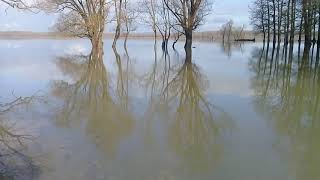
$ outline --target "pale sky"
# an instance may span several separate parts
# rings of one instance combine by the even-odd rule
[[[57,15],[51,14],[40,13],[36,14],[29,12],[20,11],[15,9],[6,9],[1,3],[0,10],[0,31],[25,31],[44,32],[48,31],[48,28],[54,24]],[[206,23],[198,30],[203,31],[218,30],[220,26],[228,20],[233,19],[236,25],[240,25],[244,24],[248,28],[250,28],[249,23],[249,17],[248,8],[252,0],[213,0],[213,13],[206,18]],[[112,27],[107,25],[106,29],[110,32],[113,28]],[[143,29],[139,28],[140,31],[151,31],[148,29]]]

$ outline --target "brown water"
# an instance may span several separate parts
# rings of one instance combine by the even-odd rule
[[[283,66],[284,58],[271,65],[261,56],[262,44],[247,44],[226,48],[214,43],[195,43],[192,64],[184,63],[183,45],[179,44],[176,51],[170,50],[168,54],[164,54],[159,47],[154,49],[153,41],[130,40],[127,50],[120,46],[114,51],[110,46],[110,40],[106,40],[103,59],[97,54],[90,54],[89,42],[80,40],[27,40],[25,41],[0,41],[0,52],[2,56],[0,62],[0,102],[11,102],[18,96],[33,97],[30,103],[15,106],[5,113],[0,113],[0,127],[8,127],[16,134],[25,134],[32,135],[32,140],[24,140],[24,148],[19,148],[30,160],[34,166],[32,172],[29,165],[20,165],[21,161],[11,157],[10,167],[20,167],[12,175],[19,179],[31,179],[30,174],[39,179],[59,180],[104,179],[116,180],[120,179],[141,180],[215,179],[224,180],[236,179],[241,180],[311,180],[320,179],[320,109],[319,105],[320,83],[318,72],[312,68],[298,71],[296,67],[289,72]]]

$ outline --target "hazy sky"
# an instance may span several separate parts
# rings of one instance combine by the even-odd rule
[[[48,31],[48,28],[54,24],[57,15],[41,13],[35,14],[28,12],[23,12],[18,10],[12,9],[6,9],[2,6],[0,9],[0,31],[34,31],[41,32]],[[200,30],[204,31],[211,30],[216,30],[224,23],[229,19],[233,19],[236,24],[240,25],[245,24],[249,29],[248,7],[253,0],[214,0],[213,11],[211,15],[207,17],[205,25],[201,26]],[[111,26],[107,27],[107,31],[113,29]],[[147,29],[141,29],[140,27],[140,31],[150,31]]]

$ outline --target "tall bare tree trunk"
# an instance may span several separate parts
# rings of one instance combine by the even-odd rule
[[[311,13],[312,25],[312,46],[311,61],[311,66],[313,65],[314,55],[314,51],[316,43],[316,26],[317,22],[316,11],[315,4],[316,6],[315,2],[309,2],[312,4],[310,5],[312,9]]]
[[[302,38],[303,23],[303,17],[301,16],[300,22],[299,33],[299,37],[298,44],[299,42],[298,47],[298,63],[300,59],[301,46]]]
[[[273,6],[272,4],[273,10],[273,49],[275,48],[276,42],[277,32],[276,28],[277,30],[276,25],[276,5],[275,0],[273,0],[272,2]]]
[[[305,39],[304,49],[303,60],[303,66],[306,66],[309,62],[309,57],[310,49],[312,45],[311,36],[311,30],[310,13],[310,0],[302,0],[302,13],[304,20]]]
[[[313,27],[313,42],[315,45],[316,41],[316,32],[317,18],[317,10],[316,6],[317,6],[315,2],[313,2],[312,7],[312,13]],[[320,2],[319,0],[318,4]]]
[[[185,48],[186,54],[186,60],[191,61],[192,57],[192,42],[193,36],[192,29],[190,28],[186,29],[185,30],[185,34],[186,40],[184,48]]]
[[[121,27],[122,15],[121,17],[122,13],[122,0],[119,0],[119,5],[117,5],[117,0],[114,0],[115,11],[117,22],[115,34],[112,47],[115,47],[118,39],[119,39],[120,35]]]
[[[129,23],[128,20],[129,22],[128,17],[129,19],[128,15],[127,2],[127,0],[124,0],[124,8],[126,15],[126,17],[124,18],[126,29],[126,31],[124,43],[124,47],[126,50],[127,46],[127,42],[130,31]]]
[[[285,38],[285,46],[287,46],[289,42],[289,35],[290,21],[290,8],[291,0],[289,0],[287,6],[287,14],[286,19],[287,17],[286,21],[286,25]]]
[[[224,27],[222,34],[222,42],[224,45],[225,40],[226,28]]]
[[[267,61],[269,53],[270,41],[270,35],[271,37],[270,30],[270,6],[268,2],[267,6],[268,16],[267,20],[268,18],[267,23],[267,36],[268,34],[267,41],[268,41],[267,44],[266,57],[266,61]]]
[[[90,61],[95,61],[103,60],[103,57],[102,57],[104,53],[103,50],[103,46],[102,33],[101,35],[97,35],[97,36],[91,39],[90,38],[92,45],[92,50],[91,54],[93,54],[92,59],[91,57]],[[92,62],[88,62],[90,63]]]
[[[303,8],[302,12],[304,20],[305,39],[305,44],[307,44],[307,46],[311,46],[311,24],[310,19],[311,21],[310,16],[310,0],[302,0],[303,4]]]
[[[290,39],[289,43],[290,41],[289,54],[290,64],[292,63],[293,53],[294,44],[295,28],[295,21],[296,17],[295,16],[296,0],[292,0],[291,11],[291,21],[290,25],[291,23],[290,32]]]
[[[317,68],[319,64],[320,52],[320,3],[317,4],[318,18],[318,31],[317,44],[317,48],[316,61],[316,65],[315,63],[316,68]]]
[[[154,33],[154,37],[155,45],[157,40],[157,35],[156,20],[156,16],[155,11],[154,0],[149,1],[151,2],[151,6],[152,20],[152,29]]]
[[[280,48],[281,39],[281,35],[282,19],[282,14],[284,1],[282,0],[281,0],[281,4],[280,1],[280,0],[278,2],[278,45]]]
[[[94,20],[90,27],[89,25],[90,30],[89,31],[90,35],[90,39],[92,46],[92,50],[94,54],[101,54],[101,56],[103,56],[103,38],[105,23],[105,10],[103,6],[102,7],[103,2],[100,2],[101,7],[98,11],[99,16],[95,19]],[[100,58],[103,59],[102,57]]]

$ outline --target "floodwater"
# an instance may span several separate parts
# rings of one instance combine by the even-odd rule
[[[311,180],[320,179],[320,100],[320,79],[315,69],[299,70],[293,68],[288,72],[281,63],[283,59],[271,65],[261,56],[262,44],[254,43],[225,47],[215,43],[199,42],[194,43],[192,63],[185,63],[183,47],[182,43],[177,45],[177,51],[169,50],[168,54],[162,52],[160,42],[155,49],[153,40],[129,40],[127,49],[123,48],[121,40],[116,50],[111,49],[111,40],[105,40],[104,54],[90,54],[90,42],[83,40],[1,40],[0,45],[0,103],[12,102],[19,97],[30,97],[29,102],[16,104],[6,112],[0,114],[0,129],[10,127],[11,133],[33,137],[24,139],[21,145],[12,145],[31,160],[23,166],[24,158],[14,157],[2,161],[9,161],[10,167],[16,169],[6,176],[4,168],[0,162],[0,176],[21,179],[72,180],[104,179],[109,180],[210,180],[214,179],[225,180]]]

